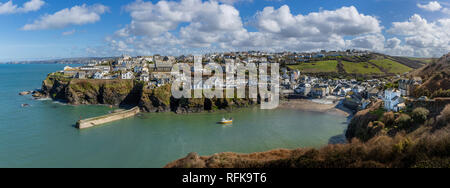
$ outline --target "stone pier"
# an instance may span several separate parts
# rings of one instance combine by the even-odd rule
[[[88,128],[107,123],[127,118],[132,117],[139,113],[140,111],[138,107],[135,107],[131,109],[113,113],[97,117],[96,117],[80,120],[76,123],[76,127],[79,129],[84,129]]]

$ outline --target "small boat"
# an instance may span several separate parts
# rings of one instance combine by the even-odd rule
[[[229,119],[221,118],[223,119],[219,122],[217,123],[222,124],[232,124],[233,122],[233,118]]]
[[[31,105],[27,104],[22,104],[21,107],[29,107]]]

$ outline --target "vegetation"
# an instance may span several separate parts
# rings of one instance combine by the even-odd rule
[[[381,68],[384,72],[389,73],[398,74],[402,74],[406,72],[408,72],[412,70],[413,69],[397,62],[393,61],[389,59],[376,59],[374,60],[370,60],[370,62]]]
[[[343,57],[336,57],[314,58],[308,62],[300,63],[296,65],[287,65],[288,68],[292,69],[296,69],[306,73],[314,74],[323,73],[331,74],[340,73],[334,76],[344,75],[353,77],[364,76],[392,76],[392,74],[402,74],[410,71],[414,68],[419,68],[422,64],[422,62],[406,58],[385,56],[383,55],[371,54],[363,56]]]
[[[344,66],[344,70],[348,73],[357,74],[383,74],[383,72],[381,70],[374,66],[366,62],[361,62],[357,63],[351,62],[343,61],[341,62]]]
[[[415,61],[419,61],[423,63],[430,63],[434,61],[436,59],[432,58],[421,58],[409,57],[407,58]]]
[[[289,65],[288,67],[291,69],[296,69],[306,73],[310,73],[327,72],[337,72],[337,66],[338,62],[335,60],[330,60],[326,61],[321,61],[306,63],[302,63],[298,65]]]
[[[423,123],[428,119],[428,115],[430,114],[429,110],[426,109],[422,107],[421,107],[414,109],[411,114],[412,118],[414,121],[415,122],[419,123]]]
[[[412,119],[409,115],[405,114],[400,114],[398,118],[395,121],[396,127],[403,129],[405,129],[413,123]]]

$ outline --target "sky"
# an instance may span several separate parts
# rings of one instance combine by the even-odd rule
[[[274,52],[286,51],[307,52],[322,50],[336,50],[357,49],[374,51],[392,55],[422,57],[439,57],[450,51],[450,0],[441,1],[417,0],[160,0],[0,0],[0,62],[8,61],[34,60],[79,57],[106,57],[126,54],[135,56],[159,54],[164,55],[202,54],[212,52],[223,52],[256,50]]]

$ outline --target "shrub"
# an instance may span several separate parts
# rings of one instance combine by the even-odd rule
[[[414,122],[422,124],[423,123],[427,120],[429,113],[430,113],[429,110],[426,109],[422,107],[419,107],[413,110],[411,115],[413,120],[414,120]]]
[[[391,111],[392,112],[387,112],[383,114],[382,121],[387,127],[390,127],[394,125],[395,121],[395,116],[393,112]]]
[[[412,120],[410,116],[406,114],[402,114],[395,120],[395,123],[399,128],[403,129],[408,127],[412,124]]]
[[[450,97],[450,89],[446,90],[443,90],[441,87],[440,89],[436,91],[431,94],[431,98],[444,97]]]
[[[437,118],[437,127],[441,127],[445,126],[450,123],[450,104],[448,104],[448,106],[447,104],[443,110],[442,110],[440,114]]]

